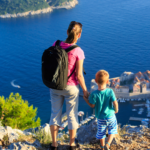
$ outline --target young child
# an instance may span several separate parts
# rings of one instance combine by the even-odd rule
[[[115,94],[114,93],[112,89],[106,88],[106,84],[107,84],[109,80],[109,76],[108,72],[104,70],[101,70],[96,73],[95,80],[98,85],[98,90],[93,91],[90,95],[89,97],[89,101],[85,96],[84,98],[86,102],[89,106],[93,108],[95,107],[95,115],[97,119],[98,127],[97,131],[96,138],[100,139],[101,146],[102,150],[104,150],[104,148],[107,150],[109,150],[110,146],[111,143],[115,135],[116,133],[117,135],[117,122],[116,118],[115,113],[118,113],[118,103],[116,100]],[[108,128],[108,140],[105,146],[106,128]]]

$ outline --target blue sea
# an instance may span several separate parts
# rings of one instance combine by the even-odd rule
[[[70,21],[77,21],[83,23],[83,30],[81,38],[77,44],[84,50],[85,56],[84,67],[86,71],[85,79],[88,89],[90,89],[90,81],[94,78],[97,71],[101,69],[105,69],[110,73],[110,77],[120,76],[123,71],[130,71],[135,73],[139,71],[143,72],[150,69],[150,16],[149,18],[150,10],[150,0],[98,0],[79,0],[79,4],[75,8],[68,10],[62,9],[53,11],[52,13],[24,17],[20,18],[0,19],[0,95],[8,97],[11,92],[17,93],[17,92],[21,94],[24,100],[28,100],[30,105],[34,104],[34,107],[38,107],[38,116],[42,119],[41,124],[48,123],[50,118],[51,108],[49,89],[43,85],[41,74],[41,57],[44,50],[49,47],[58,39],[65,40],[67,36],[67,29]],[[138,116],[136,112],[132,112],[133,102],[119,103],[119,112],[117,115],[118,122],[122,124],[138,124],[141,122],[133,122],[129,121],[129,116]],[[80,97],[79,106],[79,110],[83,111],[89,115],[93,113],[93,111],[84,101],[82,97]],[[13,82],[22,88],[16,88],[11,85],[12,80]],[[146,108],[144,113],[141,117],[146,117]],[[65,104],[64,106],[63,112],[65,112]]]

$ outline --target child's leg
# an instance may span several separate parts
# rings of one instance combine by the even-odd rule
[[[116,136],[114,135],[118,133],[117,128],[117,122],[115,114],[114,116],[109,119],[108,121],[109,125],[108,126],[108,132],[109,136],[108,134],[108,139],[106,143],[106,146],[109,150],[110,144],[111,144],[114,137]]]
[[[102,147],[101,150],[104,150],[105,142],[105,138],[101,139],[100,138],[100,143]]]
[[[106,130],[107,124],[106,126],[106,121],[101,119],[98,119],[97,122],[98,126],[96,127],[98,128],[96,136],[97,139],[100,139],[101,146],[101,150],[104,150],[105,142],[106,134]]]
[[[113,138],[116,136],[113,134],[109,134],[108,137],[107,144],[106,142],[106,146],[109,150],[110,147],[110,143],[111,145]]]

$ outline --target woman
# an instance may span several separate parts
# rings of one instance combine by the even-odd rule
[[[76,149],[75,140],[76,132],[78,128],[78,110],[79,90],[79,83],[83,91],[84,95],[84,96],[88,97],[88,93],[83,75],[83,62],[85,58],[83,50],[79,47],[77,47],[68,53],[68,77],[74,69],[76,70],[68,80],[67,85],[67,87],[63,90],[56,90],[52,89],[50,90],[51,96],[51,103],[52,107],[51,110],[50,127],[52,138],[51,150],[57,150],[57,136],[59,127],[61,124],[61,120],[63,104],[63,103],[65,99],[66,105],[66,111],[68,119],[68,128],[70,136],[70,141],[69,146],[70,144],[70,150],[72,150]],[[81,36],[82,28],[82,24],[78,22],[72,21],[69,26],[67,32],[68,37],[65,41],[61,42],[60,45],[63,49],[65,49],[77,43],[78,40]],[[52,45],[54,46],[56,42]]]

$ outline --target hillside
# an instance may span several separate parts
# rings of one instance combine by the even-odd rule
[[[71,0],[0,0],[0,15],[3,15],[9,13],[9,14],[13,14],[25,12],[32,10],[36,11],[37,10],[49,7],[50,6],[59,6],[63,5],[64,2],[73,1]]]
[[[60,6],[64,4],[65,2],[69,2],[74,0],[47,0],[47,3],[51,6]]]

